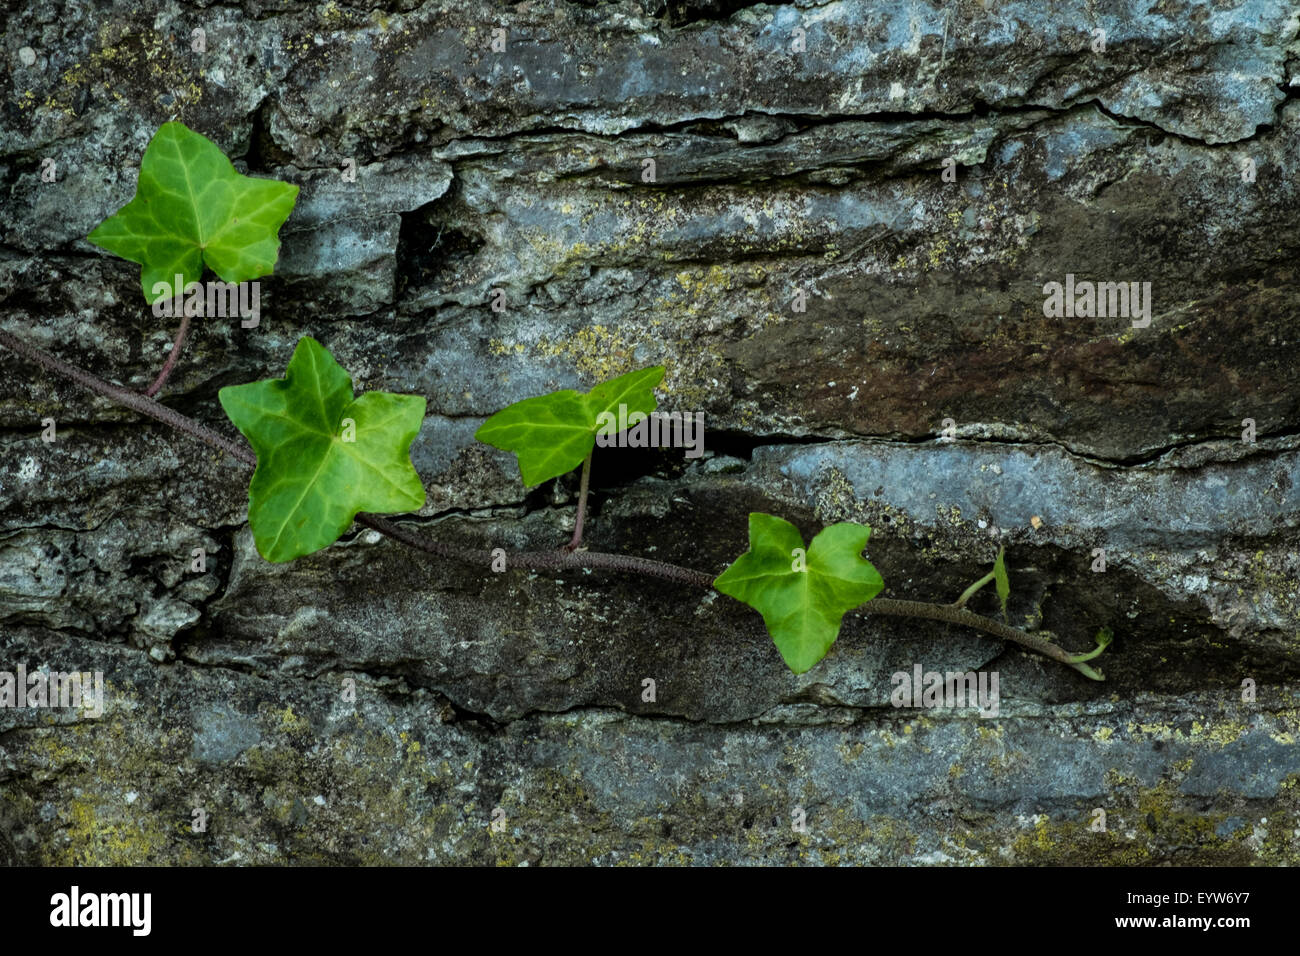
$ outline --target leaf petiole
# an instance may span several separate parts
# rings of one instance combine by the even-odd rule
[[[1097,646],[1094,650],[1085,654],[1073,655],[1068,663],[1077,664],[1094,659],[1104,652],[1111,642],[1113,638],[1113,632],[1108,628],[1103,627],[1098,632],[1095,638]]]
[[[185,340],[191,318],[187,315],[183,315],[182,320],[171,350],[167,357],[161,370],[155,380],[143,394],[147,397],[152,398],[159,392],[174,368]]]
[[[978,580],[965,590],[953,604],[954,607],[961,608],[965,606],[969,599],[983,587],[994,580],[995,576],[994,572],[990,572]]]
[[[577,550],[581,543],[583,527],[589,484],[592,456],[589,452],[583,463],[574,533],[570,542],[565,546],[564,550],[571,551]]]

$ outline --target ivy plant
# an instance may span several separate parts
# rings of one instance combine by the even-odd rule
[[[876,596],[883,589],[883,580],[872,564],[861,556],[871,531],[867,526],[849,522],[833,524],[817,534],[805,552],[803,539],[795,526],[782,518],[762,513],[749,514],[749,548],[713,582],[717,590],[757,609],[787,666],[796,674],[805,672],[821,660],[836,640],[844,614]]]
[[[885,587],[880,574],[862,555],[872,529],[865,525],[845,521],[819,531],[806,550],[800,532],[785,519],[762,513],[749,514],[749,549],[709,583],[717,590],[758,610],[785,664],[796,674],[805,673],[825,657],[837,638],[846,612],[863,609]],[[593,443],[601,413],[612,411],[621,400],[649,413],[657,407],[651,389],[662,380],[665,368],[658,366],[629,373],[599,385],[585,395],[569,390],[518,401],[490,418],[475,434],[479,439],[516,454],[523,479],[530,486],[584,465],[572,548],[580,541]],[[878,601],[881,612],[968,624],[1020,642],[1065,663],[1094,680],[1102,675],[1085,663],[1099,655],[1109,641],[1098,638],[1098,649],[1084,655],[1071,655],[1043,638],[982,618],[964,609],[968,600],[984,586],[993,581],[1005,621],[1010,588],[1003,549],[999,550],[992,570],[973,584],[952,605],[931,605],[902,601]]]
[[[1098,631],[1095,650],[1074,656],[1044,632],[1027,632],[1005,623],[1010,586],[1002,549],[991,570],[948,605],[878,598],[885,582],[863,553],[872,529],[846,521],[822,529],[806,548],[799,530],[783,518],[758,512],[749,515],[749,548],[717,576],[642,557],[579,551],[593,446],[612,415],[629,426],[658,407],[653,391],[665,377],[664,365],[628,372],[582,393],[569,389],[516,402],[488,418],[475,437],[516,456],[523,482],[531,487],[583,466],[573,541],[552,551],[515,553],[514,567],[529,569],[597,568],[650,575],[676,583],[715,588],[759,611],[782,658],[793,673],[805,673],[828,654],[849,611],[928,619],[966,625],[1028,647],[1099,681],[1103,676],[1089,665],[1112,641],[1109,629]],[[375,391],[355,396],[351,378],[324,346],[309,336],[299,340],[283,377],[221,388],[220,405],[251,446],[252,452],[150,398],[165,380],[183,341],[185,324],[155,385],[143,394],[102,380],[0,329],[0,345],[105,397],[164,422],[255,468],[249,487],[249,521],[256,547],[267,561],[284,562],[318,551],[337,540],[356,521],[431,555],[496,566],[500,555],[434,541],[379,516],[416,510],[425,502],[425,489],[410,460],[410,447],[424,420],[425,398]],[[142,160],[138,191],[132,202],[89,234],[91,242],[141,265],[145,299],[151,304],[163,295],[154,284],[197,281],[206,265],[227,282],[245,281],[271,272],[278,256],[278,230],[293,208],[297,186],[241,176],[213,143],[179,123],[167,123],[153,136]],[[969,599],[992,580],[1005,622],[982,617],[965,609]]]
[[[409,458],[409,448],[423,422],[426,402],[423,397],[375,391],[354,398],[352,380],[328,351],[315,340],[307,336],[299,342],[282,378],[222,388],[218,398],[227,415],[250,442],[258,460],[249,490],[249,522],[259,554],[271,562],[286,562],[326,547],[347,531],[359,512],[395,513],[416,510],[425,503],[425,489]]]
[[[129,203],[94,229],[87,238],[91,243],[142,266],[141,281],[147,303],[180,294],[189,283],[200,280],[205,265],[225,282],[240,283],[272,273],[279,251],[278,231],[292,211],[299,189],[297,185],[241,175],[216,144],[178,121],[164,124],[151,139],[142,158],[136,194]],[[175,288],[175,276],[182,276],[181,288]]]
[[[658,406],[652,390],[663,380],[665,366],[655,366],[631,372],[600,384],[584,394],[571,390],[563,390],[517,402],[491,416],[474,434],[478,440],[516,455],[522,479],[526,485],[533,486],[572,471],[591,454],[603,414],[618,415],[622,404],[628,417],[651,414]]]

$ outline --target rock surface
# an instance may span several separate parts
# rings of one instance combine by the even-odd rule
[[[87,244],[85,235],[132,196],[143,148],[160,123],[177,118],[216,141],[242,171],[302,186],[256,326],[200,319],[161,399],[227,435],[218,388],[280,374],[301,335],[323,341],[362,388],[424,394],[430,411],[411,453],[430,495],[410,524],[437,538],[511,550],[555,547],[573,531],[577,475],[526,490],[512,457],[474,441],[477,424],[509,402],[662,362],[661,408],[706,413],[705,458],[670,450],[597,450],[587,544],[718,573],[744,549],[747,512],[782,514],[809,536],[835,520],[871,524],[869,552],[892,598],[951,601],[1006,547],[1013,585],[1008,619],[1083,651],[1099,626],[1115,631],[1100,684],[1006,642],[941,623],[851,615],[829,657],[803,676],[787,671],[756,613],[718,594],[608,572],[533,574],[427,560],[363,528],[324,552],[281,566],[256,555],[246,523],[247,472],[228,458],[0,351],[0,667],[104,673],[104,713],[0,708],[0,863],[1143,863],[1297,863],[1300,830],[1300,344],[1294,288],[1300,244],[1300,9],[1283,2],[811,2],[774,6],[717,0],[306,3],[259,0],[190,7],[60,0],[11,13],[0,54],[0,327],[133,389],[151,383],[175,333],[139,300],[139,268]],[[997,671],[1000,712],[891,707],[892,674]],[[1116,314],[1049,317],[1046,284],[1076,281],[1150,284],[1150,325]],[[996,597],[981,591],[973,609],[995,616]]]

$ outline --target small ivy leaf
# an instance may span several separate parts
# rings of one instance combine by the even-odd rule
[[[874,597],[883,589],[883,580],[874,567],[860,555],[870,535],[870,527],[849,522],[833,524],[817,534],[805,552],[803,539],[794,525],[778,517],[762,513],[749,514],[749,548],[713,582],[715,589],[758,610],[787,666],[796,674],[804,673],[823,658],[837,638],[844,614]]]
[[[302,338],[286,368],[286,377],[221,388],[218,397],[227,415],[250,442],[258,458],[249,490],[249,519],[257,549],[270,562],[285,562],[327,547],[348,530],[358,512],[394,513],[416,510],[425,503],[425,490],[409,459],[409,447],[424,421],[425,399],[419,396],[370,391],[354,399],[351,379],[323,346],[310,337]]]
[[[993,568],[996,589],[1001,605],[1002,614],[1005,620],[1007,612],[1007,603],[1010,592],[1009,580],[1004,561],[1004,546],[999,551]]]
[[[178,273],[186,286],[201,279],[205,264],[226,283],[239,283],[272,273],[279,251],[278,231],[292,211],[299,189],[298,185],[240,175],[216,144],[178,122],[164,123],[150,141],[142,158],[135,198],[89,233],[88,241],[112,253],[142,265],[141,279],[146,301],[151,304],[184,291],[173,287]],[[169,291],[154,291],[163,282]]]
[[[617,434],[617,425],[609,432],[608,418],[602,423],[601,415],[618,417],[621,404],[630,418],[634,413],[649,414],[658,406],[652,390],[661,382],[666,370],[663,365],[632,372],[600,384],[585,394],[568,389],[517,402],[494,414],[475,433],[476,439],[516,455],[524,484],[533,486],[571,471],[583,462],[593,449],[598,431],[605,429],[607,434]]]

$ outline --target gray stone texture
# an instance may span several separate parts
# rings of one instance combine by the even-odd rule
[[[220,387],[279,375],[301,335],[322,341],[362,388],[426,395],[429,414],[411,452],[429,500],[409,522],[431,537],[511,550],[556,547],[573,531],[577,474],[526,490],[512,457],[473,440],[483,419],[512,401],[664,363],[661,409],[705,412],[707,457],[691,462],[678,450],[597,450],[587,544],[718,572],[745,549],[748,511],[782,514],[809,536],[835,520],[870,523],[869,555],[894,598],[951,601],[1005,548],[1013,586],[1008,619],[1085,651],[1099,626],[1114,629],[1102,684],[997,639],[938,623],[851,614],[828,658],[801,677],[787,671],[755,612],[721,595],[609,572],[505,573],[427,559],[361,528],[327,550],[283,566],[259,558],[246,525],[247,472],[216,452],[0,351],[0,666],[104,672],[105,714],[0,709],[0,863],[1071,864],[1297,863],[1300,831],[1300,335],[1295,290],[1300,242],[1300,7],[1277,0],[1152,3],[990,0],[745,4],[729,0],[132,3],[55,0],[9,12],[0,57],[0,327],[133,389],[152,382],[176,330],[142,303],[138,267],[87,244],[85,234],[132,197],[142,150],[160,123],[177,118],[216,141],[242,171],[302,186],[256,328],[200,319],[161,400],[233,437],[215,397]],[[1001,713],[892,708],[890,675],[918,664],[935,671],[998,670]],[[1044,316],[1044,283],[1085,280],[1151,282],[1153,318]],[[997,615],[990,587],[971,606]]]

